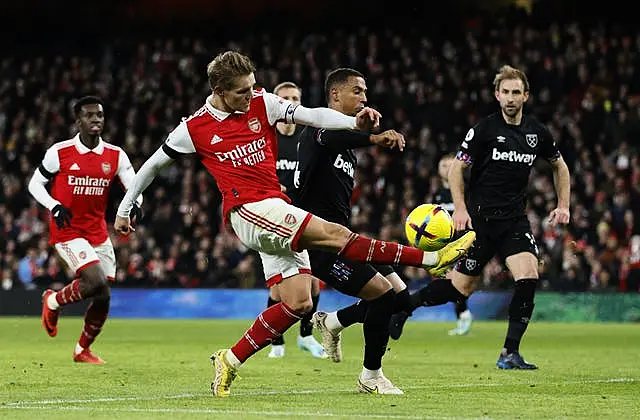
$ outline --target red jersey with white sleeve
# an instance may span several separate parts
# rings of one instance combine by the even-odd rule
[[[225,219],[231,209],[246,203],[256,202],[269,198],[281,198],[290,203],[289,198],[281,192],[276,170],[277,146],[276,122],[288,119],[292,120],[296,105],[261,89],[254,91],[248,112],[244,113],[237,112],[232,114],[218,110],[209,104],[209,99],[199,110],[179,124],[169,135],[163,147],[166,154],[175,158],[177,154],[196,153],[216,181],[223,198],[223,212]]]
[[[50,224],[50,244],[66,242],[76,238],[84,238],[93,246],[104,243],[109,237],[106,225],[105,216],[109,190],[117,176],[127,189],[135,174],[129,159],[125,152],[119,147],[106,143],[101,139],[94,149],[87,148],[80,140],[78,134],[74,138],[54,144],[48,149],[38,170],[44,177],[44,182],[52,180],[50,196],[43,196],[43,191],[35,191],[30,183],[29,189],[37,200],[51,210],[58,203],[71,210],[72,216],[71,225],[59,230],[52,217]],[[140,196],[137,202],[141,202]]]

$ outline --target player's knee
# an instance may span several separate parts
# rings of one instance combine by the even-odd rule
[[[313,306],[313,302],[310,295],[305,298],[301,297],[290,300],[287,304],[293,311],[300,315],[303,315],[308,313],[312,310]]]
[[[99,297],[103,296],[110,297],[110,291],[109,282],[106,276],[98,264],[90,266],[81,271],[82,285],[85,297]]]

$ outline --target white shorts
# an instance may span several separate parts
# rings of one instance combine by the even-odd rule
[[[298,274],[311,272],[308,253],[304,251],[298,252],[298,240],[312,216],[311,214],[286,202],[279,198],[269,198],[258,202],[248,203],[234,209],[229,216],[234,231],[244,245],[260,253],[267,285],[270,287],[285,278]]]
[[[54,244],[55,249],[71,270],[78,274],[79,271],[88,266],[99,262],[109,281],[115,280],[116,270],[116,260],[113,246],[109,238],[103,243],[93,247],[85,238],[76,238],[69,241]]]

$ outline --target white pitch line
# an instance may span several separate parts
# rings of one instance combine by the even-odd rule
[[[186,393],[176,395],[158,396],[94,398],[95,399],[55,399],[31,401],[26,401],[10,402],[3,406],[0,404],[0,408],[28,408],[32,406],[43,406],[59,404],[87,404],[105,402],[150,401],[205,397],[211,396],[211,393]],[[611,378],[607,379],[585,380],[545,383],[531,382],[509,383],[472,383],[450,384],[405,386],[403,389],[439,389],[462,388],[471,388],[538,385],[543,386],[562,386],[580,384],[617,383],[629,383],[640,382],[640,378]],[[278,395],[296,395],[319,394],[350,393],[356,393],[355,388],[348,389],[322,390],[285,390],[263,391],[250,391],[233,393],[231,397]]]
[[[100,407],[98,408],[73,406],[67,407],[61,407],[39,406],[17,406],[12,408],[16,409],[31,410],[77,411],[126,412],[159,413],[172,413],[176,414],[180,413],[197,414],[231,414],[284,417],[290,417],[305,418],[311,416],[318,417],[368,418],[394,419],[403,420],[410,420],[425,419],[434,420],[438,419],[447,420],[479,420],[487,418],[447,417],[443,417],[383,414],[334,413],[326,412],[274,411],[255,411],[239,410],[217,409],[186,409],[160,408],[156,409],[150,408],[135,408],[133,407],[111,408]]]

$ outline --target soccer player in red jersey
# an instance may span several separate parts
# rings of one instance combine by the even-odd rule
[[[254,75],[255,67],[249,58],[237,52],[229,51],[219,55],[208,65],[207,74],[212,93],[201,108],[175,128],[161,147],[143,164],[118,209],[115,224],[115,230],[126,235],[130,229],[129,215],[135,197],[147,188],[161,169],[181,155],[195,153],[215,179],[223,198],[223,216],[246,247],[280,258],[270,258],[264,265],[268,286],[278,284],[281,301],[263,311],[239,341],[230,349],[223,349],[214,353],[214,379],[211,386],[214,396],[227,397],[240,365],[302,318],[312,308],[310,263],[307,248],[336,253],[349,260],[368,263],[408,265],[427,268],[435,275],[441,275],[471,247],[476,235],[471,232],[437,252],[428,252],[395,243],[376,240],[353,233],[344,226],[326,221],[290,204],[290,200],[281,190],[276,173],[277,139],[275,126],[278,121],[334,130],[338,129],[367,130],[379,127],[380,113],[366,106],[354,117],[326,108],[306,108],[254,87],[256,83]]]
[[[49,336],[56,337],[59,307],[87,299],[93,299],[86,312],[84,327],[73,354],[73,361],[98,364],[105,363],[102,359],[91,352],[90,347],[100,332],[108,316],[110,300],[109,280],[114,280],[116,272],[116,262],[114,250],[107,231],[105,215],[109,190],[117,177],[126,189],[131,185],[135,172],[126,153],[120,148],[104,142],[100,135],[104,125],[104,114],[103,103],[100,98],[88,96],[78,100],[74,106],[78,134],[71,139],[54,144],[47,150],[40,166],[35,170],[28,187],[30,193],[42,205],[51,211],[50,230],[50,240],[60,257],[78,277],[59,291],[47,290],[43,293],[42,324]],[[138,196],[132,210],[132,218],[138,217],[142,196]],[[52,181],[51,194],[45,187]]]

